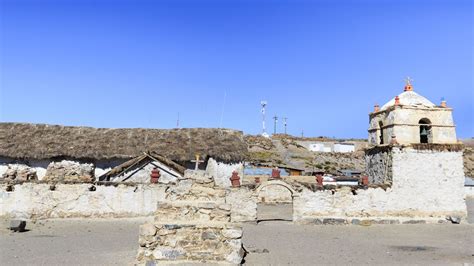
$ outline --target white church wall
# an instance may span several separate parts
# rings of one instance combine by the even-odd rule
[[[304,188],[294,199],[294,221],[301,222],[311,222],[318,218],[336,217],[345,219],[350,217],[373,218],[421,219],[437,221],[444,220],[446,216],[455,216],[466,217],[467,213],[464,199],[465,195],[463,166],[462,161],[462,152],[443,152],[427,150],[416,150],[409,148],[400,149],[394,147],[392,155],[392,165],[393,185],[385,190],[380,188],[357,189],[355,195],[350,188],[337,189],[334,193],[330,190],[314,191]]]

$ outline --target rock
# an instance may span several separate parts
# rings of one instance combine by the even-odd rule
[[[424,220],[407,220],[409,221],[404,221],[403,224],[424,224],[427,222]]]
[[[241,264],[243,259],[244,252],[242,248],[241,248],[238,250],[234,251],[227,256],[226,257],[226,261],[227,261],[234,264]]]
[[[452,222],[454,224],[460,224],[461,220],[461,218],[459,217],[449,216],[447,219],[447,220]]]
[[[94,181],[94,171],[95,169],[93,163],[81,163],[67,160],[63,160],[59,162],[52,162],[48,165],[45,176],[42,180],[49,181],[53,181],[86,182],[90,182]]]
[[[153,252],[153,257],[157,260],[176,260],[184,257],[186,253],[185,254],[184,250],[178,249],[160,248],[156,248]]]
[[[223,236],[226,238],[233,239],[237,239],[242,237],[242,229],[224,229],[222,232]]]
[[[172,230],[181,228],[181,226],[176,224],[165,224],[164,227],[165,229]]]
[[[39,179],[37,177],[36,171],[35,169],[23,164],[9,164],[5,172],[2,176],[2,178],[6,179],[22,181],[35,180]]]
[[[210,231],[204,231],[202,234],[201,238],[204,240],[210,240],[217,239],[218,237],[214,232]]]
[[[230,211],[231,209],[231,205],[229,204],[222,204],[217,207],[220,209],[226,211]]]
[[[156,262],[154,261],[148,261],[144,264],[147,266],[156,266]]]
[[[216,204],[213,202],[200,202],[199,204],[198,202],[198,207],[204,209],[214,209],[216,208]]]
[[[323,224],[328,225],[342,225],[347,223],[345,219],[335,218],[327,218],[323,219]]]
[[[22,220],[11,220],[10,223],[9,229],[15,232],[24,232],[26,227],[26,221]]]
[[[147,236],[153,236],[155,235],[157,231],[156,227],[152,224],[151,223],[147,223],[140,226],[140,235]]]

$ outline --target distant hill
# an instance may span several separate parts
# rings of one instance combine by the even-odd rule
[[[249,161],[256,164],[261,164],[275,166],[287,166],[305,170],[309,172],[316,170],[324,170],[327,172],[335,172],[340,169],[348,169],[365,170],[365,161],[363,148],[367,146],[367,141],[364,139],[334,139],[326,137],[298,137],[282,134],[277,134],[270,138],[266,138],[259,135],[246,135],[244,139],[248,146],[249,152]],[[319,152],[312,152],[300,144],[306,142],[331,142],[336,143],[342,141],[355,144],[356,148],[356,152],[351,153]],[[470,177],[474,177],[474,138],[461,140],[465,146],[464,153],[464,171],[466,176]]]

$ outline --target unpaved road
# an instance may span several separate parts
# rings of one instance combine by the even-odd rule
[[[250,252],[245,259],[247,265],[404,265],[408,264],[429,265],[474,265],[474,224],[381,225],[363,226],[347,225],[349,226],[296,225],[283,221],[263,221],[256,225],[244,225],[244,246]],[[27,227],[30,231],[22,233],[13,233],[4,229],[4,223],[0,229],[0,265],[129,265],[133,264],[138,244],[138,226],[153,218],[146,219],[85,219],[79,220],[71,219],[43,221],[35,224],[29,223]],[[259,208],[263,217],[271,219],[285,218],[289,215],[287,211],[270,208]],[[469,205],[470,210],[473,210],[472,200]]]

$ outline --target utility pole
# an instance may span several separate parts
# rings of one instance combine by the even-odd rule
[[[261,108],[262,118],[262,136],[267,137],[268,137],[268,134],[266,133],[265,122],[265,108],[267,104],[267,102],[265,101],[261,101],[261,105],[262,109]]]
[[[277,123],[278,121],[278,117],[276,115],[273,117],[274,121],[274,134],[276,134]]]
[[[286,136],[287,132],[287,117],[285,117],[283,118],[284,124],[284,133]]]
[[[301,133],[301,138],[305,137],[304,136],[304,130],[302,130]]]
[[[176,126],[178,129],[180,126],[180,114],[178,111],[178,116]]]

